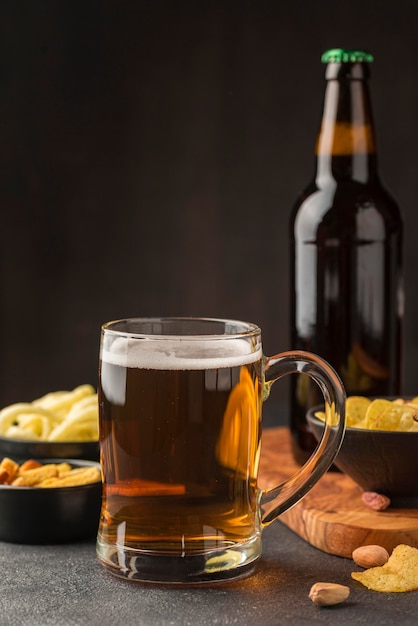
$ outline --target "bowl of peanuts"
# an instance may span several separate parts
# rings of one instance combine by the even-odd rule
[[[32,401],[18,402],[0,409],[0,459],[4,456],[23,460],[30,459],[55,458],[85,459],[99,461],[98,424],[98,398],[94,387],[89,384],[82,384],[68,391],[56,391],[50,392]]]
[[[359,396],[348,396],[346,400],[346,430],[343,442],[334,463],[337,468],[354,480],[363,490],[363,496],[373,496],[395,507],[418,507],[418,484],[416,478],[418,474],[418,396],[413,398],[394,398],[390,397],[370,398]],[[318,406],[307,411],[307,420],[310,428],[316,439],[320,441],[324,428],[324,407]]]
[[[84,540],[96,537],[101,505],[101,493],[102,487],[100,465],[94,461],[75,459],[31,459],[21,462],[9,457],[3,457],[0,462],[0,541],[28,544],[53,544]]]

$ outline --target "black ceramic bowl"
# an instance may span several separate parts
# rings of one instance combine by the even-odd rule
[[[371,491],[383,494],[389,497],[394,506],[418,506],[418,432],[404,432],[360,429],[351,427],[347,427],[342,445],[334,462],[337,468],[349,476],[365,491]],[[318,406],[308,410],[307,418],[311,431],[319,442],[324,428],[324,423],[313,415],[318,411],[323,411],[323,407]]]
[[[27,544],[50,544],[63,543],[96,537],[101,507],[102,483],[98,482],[79,486],[52,488],[18,487],[7,485],[0,485],[0,541]],[[98,463],[86,460],[65,459],[73,467],[94,466],[101,467]],[[43,459],[42,463],[55,462],[57,459]]]
[[[55,442],[35,440],[27,440],[9,437],[0,436],[0,459],[6,456],[15,459],[24,461],[28,459],[42,459],[46,458],[65,459],[85,459],[95,461],[99,461],[99,445],[98,441]]]

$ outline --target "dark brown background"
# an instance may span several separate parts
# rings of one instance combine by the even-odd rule
[[[263,327],[265,353],[288,349],[288,221],[292,202],[313,173],[313,147],[319,121],[323,88],[322,50],[337,46],[367,47],[375,54],[371,86],[379,144],[381,176],[402,206],[406,229],[405,278],[407,301],[405,332],[405,392],[418,394],[417,264],[418,104],[418,44],[415,0],[372,0],[283,2],[270,0],[229,2],[139,1],[1,1],[0,6],[1,243],[0,404],[29,399],[51,390],[89,382],[96,384],[100,324],[112,318],[137,315],[191,315],[230,316],[257,322]],[[287,383],[277,383],[273,402],[281,412],[286,407]]]

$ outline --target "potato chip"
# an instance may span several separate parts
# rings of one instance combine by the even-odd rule
[[[371,402],[368,398],[360,396],[351,396],[347,397],[345,405],[346,425],[353,427],[361,427],[358,425],[363,424],[367,410]],[[325,422],[326,416],[324,411],[316,411],[314,416]],[[331,423],[335,426],[336,421],[332,418]]]
[[[314,414],[315,417],[324,422],[325,422],[326,418],[326,415],[324,411],[316,411]]]
[[[365,419],[366,428],[371,429],[379,429],[379,426],[378,426],[381,414],[387,409],[391,407],[393,403],[391,401],[384,399],[376,399],[371,402],[369,407],[368,407]]]
[[[415,426],[418,426],[417,416],[418,418],[418,407],[407,404],[395,405],[390,409],[386,410],[381,417],[382,429],[409,431],[413,430]],[[385,426],[386,421],[389,421],[389,427]]]
[[[366,421],[368,428],[376,430],[398,431],[396,430],[408,431],[412,429],[418,422],[414,421],[418,414],[418,409],[406,403],[401,404],[394,402],[390,402],[385,406],[381,400],[373,403],[379,403],[380,408],[375,410],[371,416],[368,410]]]
[[[329,415],[328,423],[332,426],[337,426],[339,423],[339,419],[340,419],[338,414],[335,410],[335,406],[333,405],[328,405],[328,409]],[[313,415],[325,423],[326,421],[326,412],[322,411],[318,411]]]
[[[418,549],[412,547],[404,544],[399,544],[393,551],[388,561],[383,566],[371,568],[362,572],[354,572],[351,574],[352,578],[358,581],[368,588],[375,591],[382,592],[405,592],[418,589]]]
[[[347,426],[354,427],[358,427],[365,420],[367,411],[371,403],[371,402],[368,398],[361,396],[349,396],[346,400],[346,422]]]
[[[375,430],[406,432],[418,432],[418,396],[411,400],[405,400],[401,398],[397,398],[391,401],[383,398],[371,400],[365,397],[359,396],[349,396],[346,400],[346,427]],[[325,415],[324,411],[316,411],[314,415],[320,420],[325,421]]]

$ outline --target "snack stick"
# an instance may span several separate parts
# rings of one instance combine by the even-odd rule
[[[68,465],[68,469],[64,469],[64,467],[62,471],[59,471],[59,477],[66,477],[70,475],[72,476],[76,476],[76,475],[85,473],[86,469],[90,469],[95,470],[97,469],[95,467],[89,468],[91,467],[80,467],[74,468]]]
[[[41,467],[42,464],[38,461],[31,459],[29,459],[19,466],[18,472],[18,476],[27,471],[33,469],[40,467]]]
[[[94,467],[87,467],[83,468],[77,468],[81,471],[73,470],[64,476],[46,479],[34,486],[38,487],[48,488],[55,487],[67,487],[83,485],[99,481],[101,477],[100,471]]]
[[[33,459],[29,459],[20,465],[6,456],[0,463],[0,484],[10,485],[18,487],[67,487],[76,486],[101,481],[101,471],[95,466],[85,466],[73,468],[69,463],[65,462],[55,464],[51,463],[43,465],[38,461]]]
[[[59,476],[64,475],[73,470],[70,464],[66,462],[64,462],[56,465],[58,474]]]
[[[33,486],[45,479],[52,477],[57,476],[58,473],[56,465],[52,464],[45,464],[40,467],[32,469],[27,471],[22,474],[12,482],[12,485],[17,486]]]
[[[1,462],[0,465],[0,470],[5,471],[8,473],[9,477],[9,481],[12,481],[16,476],[18,472],[19,466],[20,465],[8,457],[4,457]]]
[[[10,476],[7,470],[3,469],[0,469],[0,484],[9,484],[10,480]]]

